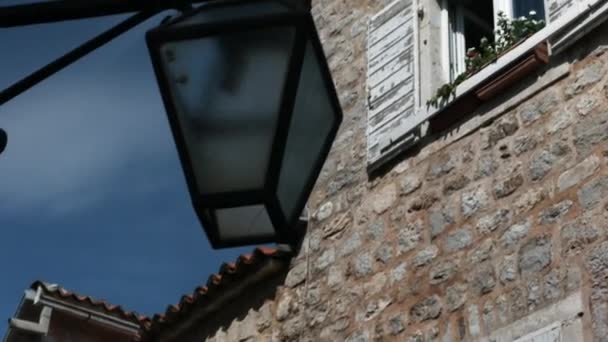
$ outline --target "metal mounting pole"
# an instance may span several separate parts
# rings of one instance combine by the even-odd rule
[[[0,27],[12,27],[43,23],[50,23],[75,19],[80,19],[134,12],[138,13],[110,29],[95,37],[7,88],[0,93],[0,106],[47,78],[83,57],[156,14],[167,9],[176,9],[181,10],[189,8],[193,4],[211,1],[209,0],[78,0],[57,0],[51,1],[21,5],[5,6],[0,6]]]
[[[27,76],[11,86],[0,92],[0,106],[24,92],[59,71],[98,48],[104,45],[118,36],[129,30],[157,13],[157,11],[148,10],[134,15],[108,30],[93,38],[47,65]]]
[[[0,154],[3,152],[7,145],[7,135],[5,131],[1,128],[0,129]]]

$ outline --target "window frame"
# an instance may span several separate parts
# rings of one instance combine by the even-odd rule
[[[441,29],[442,31],[442,59],[445,81],[452,81],[459,75],[465,71],[466,45],[464,30],[464,20],[465,14],[462,5],[458,5],[450,4],[450,0],[441,0],[442,17]],[[498,15],[501,11],[509,18],[514,19],[514,0],[492,0],[494,23],[494,31],[498,25]],[[545,22],[548,22],[547,2],[543,0]]]
[[[560,54],[568,47],[580,39],[586,32],[608,20],[608,0],[579,0],[566,11],[557,17],[547,21],[545,27],[501,56],[494,62],[483,68],[460,84],[448,101],[438,106],[420,106],[417,110],[419,119],[415,124],[420,125],[433,119],[451,107],[456,102],[476,89],[483,83],[496,76],[507,71],[507,66],[530,53],[541,43],[549,42],[549,56]],[[445,52],[449,51],[448,21],[447,4],[450,0],[436,0],[440,6],[441,12],[440,32],[441,36],[441,50],[439,67],[444,83],[449,81],[449,55]],[[420,100],[424,104],[438,88],[428,88],[429,94]],[[545,17],[550,18],[551,14],[547,9],[547,5],[545,1]],[[419,85],[425,88],[425,83]]]

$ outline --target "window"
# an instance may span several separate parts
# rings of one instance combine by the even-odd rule
[[[537,20],[545,19],[545,15],[544,0],[513,0],[513,17],[529,16]],[[531,13],[536,13],[532,15]]]
[[[367,40],[367,168],[370,173],[380,169],[384,164],[421,141],[431,133],[442,131],[533,71],[549,62],[549,46],[551,54],[556,54],[588,32],[607,13],[604,0],[394,0],[370,19]],[[525,29],[507,36],[495,34],[500,12],[510,19],[526,17],[537,21],[525,21]],[[488,40],[488,45],[501,37],[497,45],[489,46],[485,57],[481,52],[472,60],[466,60],[467,50],[472,47],[479,48],[484,37]],[[428,1],[435,1],[439,6],[422,6]],[[500,55],[494,64],[496,56],[492,48],[498,49]],[[463,75],[468,63],[472,73]],[[538,32],[530,37],[528,32]]]
[[[447,22],[443,23],[448,31],[447,38],[448,42],[443,44],[449,55],[448,69],[450,82],[465,71],[465,58],[468,50],[472,48],[478,48],[483,37],[491,43],[494,39],[499,13],[504,13],[507,17],[514,18],[525,16],[539,20],[545,18],[545,5],[544,0],[443,0],[442,6],[447,13]]]

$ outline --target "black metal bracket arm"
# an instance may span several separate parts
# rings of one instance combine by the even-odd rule
[[[156,11],[146,11],[135,14],[124,21],[79,46],[62,56],[32,73],[0,92],[0,107],[4,104],[44,80],[100,47],[106,44],[115,38],[156,14]]]
[[[0,154],[2,154],[2,153],[6,147],[8,138],[6,132],[2,129],[0,127]]]
[[[74,0],[57,0],[45,2],[8,6],[0,6],[0,27],[4,28],[44,23],[53,23],[63,21],[137,12],[139,12],[115,26],[88,41],[22,79],[0,92],[0,107],[4,104],[32,87],[102,46],[146,20],[162,11],[169,9],[185,10],[196,3],[201,3],[210,0]]]

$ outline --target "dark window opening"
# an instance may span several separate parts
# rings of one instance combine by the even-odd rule
[[[523,17],[527,17],[532,18],[538,20],[544,20],[545,17],[544,0],[513,0],[513,14],[515,18]]]

